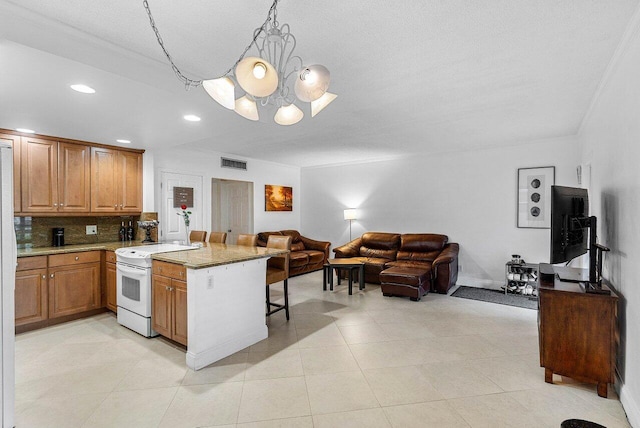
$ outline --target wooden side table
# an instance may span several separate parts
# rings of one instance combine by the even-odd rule
[[[333,291],[333,270],[335,270],[338,278],[338,285],[341,284],[340,270],[347,270],[348,274],[348,291],[349,295],[352,295],[353,271],[357,269],[359,274],[358,276],[359,280],[359,289],[362,290],[365,288],[364,281],[364,262],[357,259],[347,258],[337,258],[329,259],[323,267],[323,291],[326,291],[328,282],[331,291]]]

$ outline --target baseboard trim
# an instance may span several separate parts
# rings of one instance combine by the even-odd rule
[[[186,356],[186,362],[188,367],[194,370],[199,370],[221,359],[233,354],[254,344],[268,337],[268,329],[266,325],[262,328],[247,332],[242,336],[197,353],[191,351],[187,351]]]
[[[620,401],[626,413],[628,421],[632,427],[640,427],[640,408],[634,399],[628,391],[625,385],[621,385],[619,393]]]

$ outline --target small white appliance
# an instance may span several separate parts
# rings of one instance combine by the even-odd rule
[[[17,250],[14,226],[13,187],[13,151],[12,146],[5,143],[0,143],[0,294],[0,328],[1,332],[0,351],[0,421],[2,427],[14,427],[15,382],[14,353],[15,334],[14,305],[15,275],[17,256]]]
[[[195,247],[175,244],[155,244],[116,249],[117,289],[117,319],[118,323],[146,337],[153,337],[159,335],[151,327],[152,298],[151,293],[151,278],[152,254],[195,249]]]

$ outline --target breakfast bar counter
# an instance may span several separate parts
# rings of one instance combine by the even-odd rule
[[[202,248],[166,253],[153,254],[152,276],[153,300],[152,326],[157,332],[187,345],[186,362],[188,367],[197,370],[267,338],[268,334],[265,317],[265,295],[267,258],[288,252],[283,250],[210,243],[205,243]],[[186,288],[183,275],[186,267]],[[172,277],[172,272],[179,273]]]

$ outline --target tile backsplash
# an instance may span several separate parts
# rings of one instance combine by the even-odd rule
[[[120,222],[124,222],[126,227],[131,222],[134,228],[134,240],[144,238],[144,231],[138,231],[137,222],[140,216],[116,216],[112,217],[93,216],[89,217],[14,217],[14,224],[18,248],[47,247],[52,246],[52,227],[64,227],[64,237],[65,245],[119,241]],[[86,229],[87,225],[97,225],[97,235],[86,235]]]

